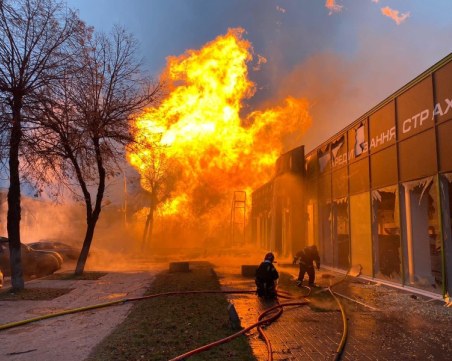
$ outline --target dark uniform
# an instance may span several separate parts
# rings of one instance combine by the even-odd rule
[[[294,264],[298,259],[299,265],[299,273],[298,280],[300,284],[302,283],[306,272],[309,278],[309,285],[314,287],[315,283],[315,274],[314,263],[315,261],[318,271],[320,268],[320,257],[317,248],[314,244],[313,246],[309,246],[304,249],[296,254],[294,258]]]
[[[271,298],[275,298],[277,296],[276,289],[276,281],[279,277],[278,271],[276,269],[273,264],[274,259],[274,255],[271,253],[269,253],[265,256],[265,260],[261,263],[256,271],[255,283],[257,287],[257,293],[259,297]]]

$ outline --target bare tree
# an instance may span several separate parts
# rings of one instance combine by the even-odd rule
[[[167,150],[168,146],[161,144],[161,134],[156,133],[153,140],[147,140],[146,145],[131,143],[129,150],[137,159],[139,164],[143,165],[141,172],[141,183],[144,195],[149,208],[143,233],[141,249],[144,250],[148,247],[152,239],[154,224],[154,215],[159,206],[170,198],[177,185],[178,180],[180,177],[181,168],[177,161],[167,155]],[[139,136],[134,138],[139,140]]]
[[[23,289],[24,285],[22,272],[20,238],[20,221],[21,217],[20,188],[21,181],[20,170],[21,147],[23,138],[27,136],[29,121],[28,117],[33,113],[33,109],[39,100],[39,94],[62,76],[62,65],[66,60],[65,47],[73,36],[83,25],[75,13],[67,9],[65,4],[56,2],[52,0],[0,0],[0,101],[5,109],[2,119],[3,127],[6,131],[2,142],[7,148],[9,179],[7,226],[10,248],[12,287],[16,289]]]
[[[124,161],[124,146],[132,141],[129,125],[129,116],[156,101],[161,85],[153,85],[143,77],[140,71],[140,63],[136,58],[137,44],[133,37],[120,27],[115,27],[110,34],[87,32],[84,41],[80,43],[76,59],[77,65],[68,69],[65,79],[60,83],[58,103],[49,102],[43,111],[43,116],[41,122],[42,128],[36,130],[42,135],[34,139],[40,139],[39,144],[35,144],[35,148],[45,156],[46,161],[56,174],[64,174],[70,179],[75,179],[81,192],[86,208],[86,219],[87,227],[81,253],[78,260],[75,273],[82,274],[85,266],[102,206],[107,178],[120,169],[119,164]]]

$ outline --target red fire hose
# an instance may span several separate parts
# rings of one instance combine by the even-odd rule
[[[272,349],[270,341],[261,326],[270,324],[281,316],[283,312],[283,308],[289,306],[301,306],[309,303],[306,301],[295,301],[291,302],[280,303],[266,310],[258,317],[258,321],[238,332],[227,337],[203,346],[178,356],[169,361],[182,360],[194,355],[208,350],[218,345],[229,342],[239,336],[257,327],[259,333],[264,340],[267,346],[268,356],[268,360],[273,360]],[[219,293],[230,294],[255,294],[255,290],[229,291],[217,291],[205,290],[203,291],[191,291],[169,292],[149,295],[138,297],[123,299],[105,303],[67,310],[51,314],[44,315],[33,318],[0,325],[0,331],[12,328],[46,319],[52,318],[68,314],[72,314],[94,309],[101,308],[114,305],[123,304],[127,302],[143,300],[165,296],[199,294],[215,294]],[[345,342],[347,332],[346,321],[344,321],[344,334],[337,352],[335,360],[340,359]],[[279,291],[278,297],[284,299],[292,299],[287,293]],[[268,317],[265,317],[276,310],[276,313]],[[343,313],[343,309],[338,300],[341,310]],[[311,291],[309,288],[308,296]]]
[[[280,317],[283,311],[283,307],[288,306],[294,306],[305,305],[309,303],[305,301],[301,302],[292,302],[282,303],[272,307],[268,309],[263,313],[259,317],[259,321],[247,327],[240,331],[225,338],[216,341],[206,345],[200,347],[178,356],[169,361],[180,361],[199,353],[206,351],[212,348],[221,344],[226,343],[231,341],[237,337],[249,331],[254,328],[258,327],[262,325],[268,324]],[[279,309],[277,313],[267,318],[263,319],[267,314],[275,310],[275,309]],[[268,352],[269,356],[269,360],[272,360],[271,344]],[[265,335],[266,342],[268,347],[269,343],[268,339]]]

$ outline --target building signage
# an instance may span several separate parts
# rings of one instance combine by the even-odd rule
[[[437,103],[434,108],[432,116],[432,120],[433,119],[435,115],[441,116],[446,115],[451,109],[452,111],[452,99],[445,98],[443,104],[445,107],[444,111],[443,108],[441,105],[441,103]]]
[[[403,121],[402,126],[402,134],[408,133],[422,126],[426,120],[430,118],[433,122],[435,116],[442,116],[448,113],[452,108],[452,99],[445,98],[443,102],[438,102],[434,107],[431,112],[430,109],[426,109]]]
[[[394,125],[393,127],[384,131],[379,135],[372,138],[370,144],[370,148],[372,149],[380,146],[395,139],[396,135],[396,130]]]
[[[396,137],[396,127],[394,126],[371,138],[369,144],[365,139],[365,128],[363,123],[355,131],[355,143],[354,148],[347,153],[341,153],[340,150],[344,144],[344,139],[340,138],[337,142],[332,144],[332,156],[327,152],[319,154],[319,163],[321,173],[331,159],[333,167],[344,165],[349,161],[367,153],[370,149],[377,148],[389,142],[395,141]],[[452,111],[452,99],[446,98],[441,102],[439,102],[431,109],[425,109],[402,122],[401,132],[405,134],[409,133],[421,127],[429,120],[434,120],[434,116],[443,116]]]

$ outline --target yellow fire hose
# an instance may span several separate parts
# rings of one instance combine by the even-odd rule
[[[72,314],[85,311],[92,309],[96,309],[124,303],[128,301],[127,299],[123,299],[100,304],[71,309],[50,314],[48,314],[32,318],[14,322],[7,323],[0,326],[0,331],[12,328],[30,323],[35,322],[42,320],[56,317],[69,314]]]
[[[94,309],[98,309],[115,305],[123,304],[130,301],[135,301],[159,297],[160,296],[168,296],[186,294],[225,293],[255,293],[255,291],[207,291],[194,291],[170,292],[150,295],[132,298],[127,298],[109,302],[71,309],[44,315],[32,318],[0,325],[0,331],[47,319],[65,315],[78,313]],[[341,340],[336,352],[334,360],[336,361],[340,359],[345,346],[348,330],[348,325],[344,309],[341,303],[332,290],[331,287],[336,285],[344,280],[348,276],[346,275],[344,279],[329,287],[328,290],[336,300],[341,310],[343,322],[343,332]],[[291,298],[282,295],[278,295],[283,298]]]

